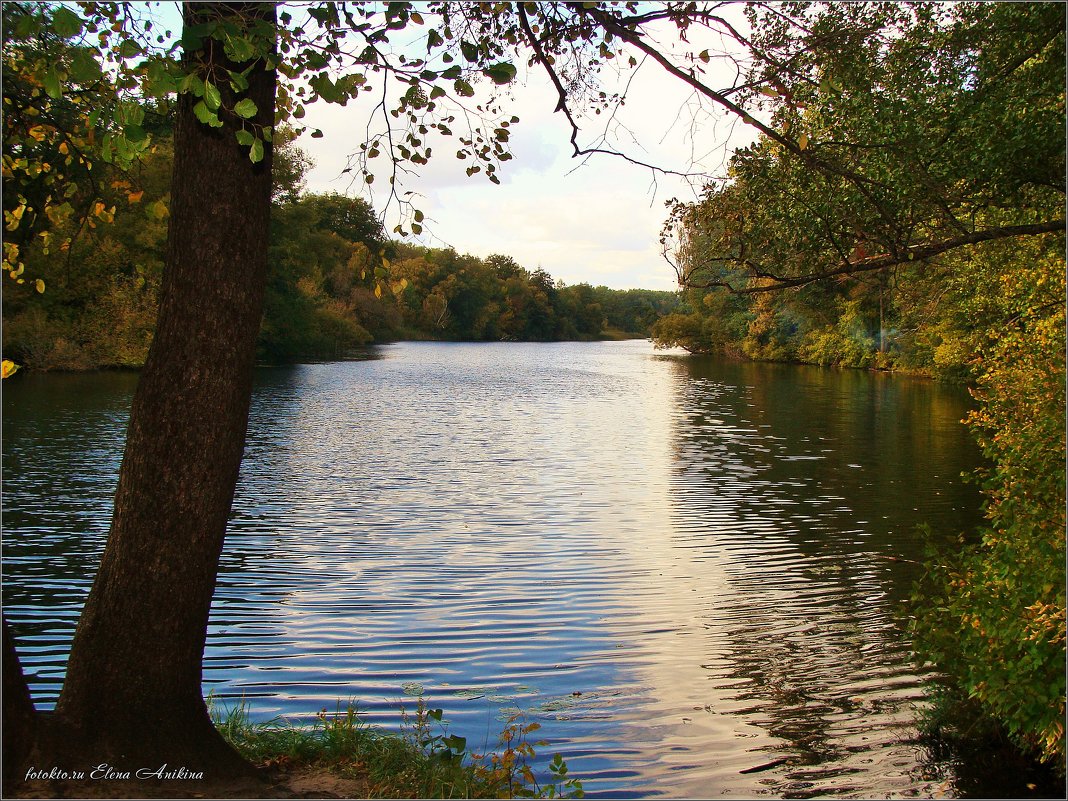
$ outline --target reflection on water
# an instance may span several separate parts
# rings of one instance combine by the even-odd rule
[[[928,382],[848,371],[721,362],[652,350],[647,342],[539,345],[401,344],[383,347],[380,360],[260,370],[246,454],[216,595],[204,671],[205,689],[222,699],[247,699],[259,715],[304,718],[351,697],[376,724],[396,725],[398,706],[417,683],[433,705],[445,707],[452,731],[481,746],[516,709],[543,723],[542,733],[594,796],[861,796],[953,794],[953,767],[933,760],[915,741],[914,720],[925,690],[909,659],[900,606],[914,578],[923,520],[950,535],[976,525],[978,498],[958,477],[979,459],[961,424],[967,395]],[[35,696],[47,707],[59,691],[67,643],[107,526],[132,376],[25,376],[4,391],[4,602],[21,638]]]

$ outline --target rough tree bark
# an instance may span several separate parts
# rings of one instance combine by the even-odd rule
[[[22,777],[24,765],[36,737],[37,714],[21,666],[16,650],[14,637],[5,618],[2,623],[3,645],[3,754],[2,795],[7,796]]]
[[[47,744],[58,760],[85,768],[105,762],[120,768],[186,767],[212,780],[249,768],[221,737],[211,723],[202,694],[201,663],[218,564],[244,446],[257,333],[260,325],[266,275],[271,183],[271,148],[257,165],[235,141],[236,118],[225,110],[235,102],[221,79],[223,127],[214,129],[198,122],[192,110],[196,98],[181,96],[177,113],[170,221],[157,330],[134,396],[109,537],[96,578],[79,621],[56,714],[57,741]],[[272,3],[185,3],[184,26],[220,17],[275,21]],[[253,122],[272,126],[277,76],[259,60],[251,70],[246,94],[260,110]],[[225,57],[221,42],[205,38],[204,50],[184,56],[205,63],[209,75],[237,67]]]

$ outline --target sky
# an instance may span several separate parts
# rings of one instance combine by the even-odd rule
[[[463,169],[470,163],[455,159],[455,146],[437,145],[429,164],[405,181],[404,189],[416,192],[416,206],[426,214],[424,234],[412,241],[483,257],[496,253],[508,254],[530,271],[540,268],[568,284],[587,283],[615,288],[677,289],[675,273],[662,255],[659,240],[669,198],[693,200],[703,181],[660,174],[609,155],[573,159],[569,126],[562,114],[553,112],[558,97],[540,67],[533,71],[520,67],[508,107],[521,121],[512,128],[511,147],[516,158],[504,164],[500,185],[491,184],[482,174],[467,178]],[[754,139],[753,129],[723,115],[709,114],[707,102],[694,120],[694,99],[681,83],[646,63],[630,85],[626,104],[619,118],[630,129],[616,138],[617,147],[635,158],[684,172],[695,168],[721,176],[729,148],[744,146]],[[297,143],[316,164],[307,177],[308,191],[337,192],[366,197],[380,213],[386,205],[384,193],[368,194],[367,187],[342,172],[363,138],[368,112],[357,101],[345,107],[320,103],[309,105],[305,125],[323,130],[323,138],[311,139],[307,133]],[[596,139],[605,122],[593,116],[581,143]],[[387,232],[398,222],[394,209],[386,209]],[[732,67],[719,82],[729,84],[735,75]],[[382,174],[375,189],[386,183]]]
[[[510,145],[515,158],[503,165],[500,185],[491,184],[483,175],[465,176],[466,163],[454,158],[456,143],[440,142],[430,163],[406,179],[403,190],[415,192],[415,204],[426,216],[423,235],[408,240],[482,257],[497,253],[509,255],[528,270],[542,269],[568,284],[587,283],[615,288],[678,289],[675,273],[663,256],[659,241],[668,199],[694,200],[705,181],[701,178],[685,179],[652,171],[606,154],[574,159],[567,120],[554,110],[558,98],[542,68],[516,64],[519,72],[511,87],[512,100],[506,108],[521,119],[512,129]],[[686,87],[651,63],[642,66],[626,86],[627,101],[616,118],[621,125],[609,143],[633,158],[673,170],[723,176],[728,153],[755,140],[755,130],[697,100]],[[309,105],[303,123],[324,133],[321,139],[303,135],[296,144],[314,161],[305,186],[310,192],[336,192],[365,198],[384,216],[388,233],[398,221],[397,209],[386,206],[384,174],[372,188],[351,179],[357,172],[342,173],[363,140],[371,105],[368,95],[343,107],[320,102]],[[718,59],[715,54],[730,51],[730,43],[692,27],[688,49],[694,53],[707,46],[714,57],[706,67],[708,83],[716,88],[732,85],[737,73],[730,59]],[[580,145],[594,144],[604,129],[604,118],[591,116],[581,123]],[[425,54],[425,29],[413,27],[410,40],[393,42],[394,46]],[[173,31],[181,28],[177,4],[164,3],[159,13]],[[668,50],[678,39],[673,25],[659,33],[660,45]],[[739,8],[729,7],[721,11],[738,27],[746,27]],[[607,92],[624,88],[608,81]],[[477,101],[485,87],[475,83]]]

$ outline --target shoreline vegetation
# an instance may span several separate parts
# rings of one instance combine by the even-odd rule
[[[539,268],[530,271],[505,254],[476,257],[448,248],[431,248],[388,237],[376,211],[362,198],[304,192],[304,175],[311,162],[293,143],[294,132],[279,132],[270,223],[267,284],[256,354],[258,362],[278,364],[339,358],[367,344],[401,340],[486,341],[579,341],[649,336],[654,323],[678,305],[678,292],[638,289],[620,290],[583,283],[568,286]],[[99,164],[102,217],[85,226],[71,217],[58,225],[69,241],[62,253],[45,239],[28,243],[20,252],[26,270],[39,278],[37,282],[10,282],[3,293],[3,357],[27,371],[74,370],[142,366],[154,335],[162,282],[173,157],[173,117],[166,108],[145,108],[143,125],[153,133],[153,147],[142,158],[135,192],[128,175],[109,164]]]
[[[272,798],[329,797],[354,798],[583,798],[582,781],[569,776],[566,762],[557,754],[548,764],[548,780],[539,782],[532,767],[539,748],[548,744],[531,738],[541,726],[518,715],[507,719],[494,747],[469,748],[465,738],[450,734],[442,709],[431,709],[420,695],[413,713],[402,710],[400,731],[388,731],[363,722],[354,703],[337,703],[335,710],[319,709],[312,724],[296,723],[280,717],[264,722],[254,721],[247,703],[227,708],[208,696],[212,720],[224,739],[255,768],[255,775],[216,781],[184,766],[165,766],[131,772],[100,765],[77,779],[54,771],[34,770],[12,790],[12,798],[117,798],[162,797]]]

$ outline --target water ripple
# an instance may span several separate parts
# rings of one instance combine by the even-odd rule
[[[260,370],[244,462],[214,603],[204,667],[205,689],[224,702],[250,701],[256,714],[304,719],[353,698],[370,721],[395,727],[417,684],[430,704],[444,707],[452,730],[491,745],[506,717],[520,710],[543,724],[543,733],[594,797],[828,796],[931,795],[931,776],[951,772],[913,742],[913,720],[924,699],[924,682],[911,664],[899,609],[913,577],[911,564],[884,558],[916,554],[922,520],[955,528],[976,517],[977,498],[955,478],[978,458],[959,425],[966,398],[932,384],[853,373],[778,366],[728,364],[652,351],[647,343],[461,345],[423,343],[386,346],[375,361]],[[106,533],[132,376],[38,376],[4,387],[4,599],[38,703],[52,704],[61,685],[66,649]]]

